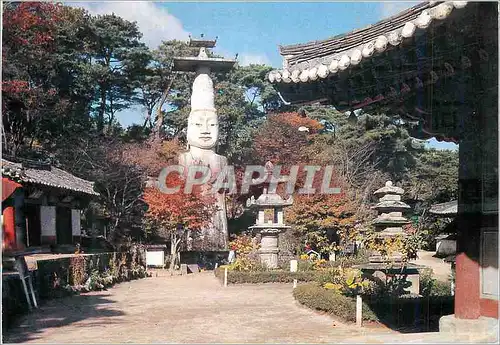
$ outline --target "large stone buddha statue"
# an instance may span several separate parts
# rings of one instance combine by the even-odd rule
[[[208,68],[200,67],[197,72],[197,75],[193,84],[193,89],[191,99],[191,110],[188,119],[187,133],[188,151],[180,154],[179,159],[179,164],[184,166],[187,170],[192,165],[203,165],[209,167],[213,178],[227,165],[227,158],[216,153],[219,133],[219,123],[217,114],[214,103],[214,92],[213,83],[210,77]],[[225,198],[225,194],[221,193],[216,194],[217,211],[213,215],[211,224],[204,229],[202,229],[201,236],[202,241],[212,249],[222,249],[227,247],[228,233]]]

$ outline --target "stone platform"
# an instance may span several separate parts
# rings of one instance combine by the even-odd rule
[[[451,335],[456,335],[466,337],[476,337],[483,336],[493,338],[495,337],[498,342],[499,326],[499,320],[494,318],[482,317],[475,319],[459,319],[454,316],[456,315],[447,315],[440,318],[439,323],[439,329],[440,333]]]
[[[392,276],[401,277],[405,277],[407,282],[411,283],[410,286],[405,288],[405,290],[413,294],[419,295],[419,288],[420,280],[419,269],[423,269],[427,267],[410,263],[409,263],[404,266],[400,263],[389,264],[387,263],[366,263],[368,264],[357,265],[352,267],[362,270],[363,274],[372,276],[386,282],[391,279]]]

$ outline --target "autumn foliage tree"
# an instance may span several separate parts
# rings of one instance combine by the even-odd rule
[[[59,102],[55,80],[51,73],[51,66],[54,61],[56,49],[57,24],[61,16],[60,6],[41,2],[35,3],[24,2],[16,4],[6,4],[3,14],[2,42],[2,108],[4,145],[8,147],[9,153],[15,154],[28,140],[32,139],[36,129],[55,106],[64,107],[64,102]]]
[[[357,234],[355,226],[357,222],[356,211],[358,203],[350,191],[349,185],[333,172],[328,174],[325,167],[321,167],[315,174],[311,185],[312,189],[309,193],[295,193],[293,205],[288,208],[285,213],[286,222],[291,225],[296,236],[313,248],[322,253],[326,254],[340,249],[354,240]],[[304,173],[296,186],[296,192],[304,186]],[[339,188],[333,193],[327,193],[327,188]],[[326,178],[326,185],[324,179],[330,175],[330,179]]]
[[[169,240],[171,247],[171,251],[170,270],[173,271],[179,260],[178,254],[181,242],[186,239],[189,232],[199,230],[210,222],[214,209],[214,204],[212,196],[202,194],[199,188],[195,188],[191,194],[184,194],[185,180],[177,173],[172,173],[167,176],[165,184],[169,188],[173,188],[178,187],[178,191],[174,193],[170,194],[162,192],[158,187],[149,187],[145,189],[143,198],[148,206],[146,216],[157,226],[160,236]]]
[[[308,160],[303,155],[303,149],[308,145],[310,140],[323,126],[316,120],[304,117],[297,113],[281,113],[279,114],[269,115],[267,119],[259,129],[253,141],[253,147],[255,154],[261,164],[265,164],[268,160],[274,164],[290,165],[297,164]]]

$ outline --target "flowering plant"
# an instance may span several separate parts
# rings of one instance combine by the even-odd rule
[[[322,285],[325,289],[332,290],[345,295],[353,296],[353,295],[369,293],[373,289],[373,285],[371,281],[363,277],[361,271],[357,269],[339,267],[339,268],[334,269],[334,274],[332,274],[333,280],[332,282],[328,282]]]
[[[257,254],[257,250],[259,249],[260,245],[254,241],[254,239],[248,235],[244,234],[242,235],[234,236],[232,241],[229,243],[229,247],[236,252],[237,256],[236,260],[228,266],[228,269],[233,270],[240,271],[259,270],[262,268]]]
[[[255,243],[255,242],[251,236],[244,234],[242,235],[234,236],[233,240],[229,243],[229,247],[233,250],[236,251],[239,256],[249,254],[254,251],[258,250],[259,246],[259,244]]]

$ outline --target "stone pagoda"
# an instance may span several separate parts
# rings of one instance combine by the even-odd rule
[[[378,217],[372,222],[377,232],[379,237],[386,238],[393,238],[399,236],[405,237],[405,232],[404,234],[402,226],[411,222],[403,216],[403,212],[409,210],[410,206],[400,200],[404,192],[402,188],[394,186],[391,181],[387,181],[385,186],[375,191],[374,195],[379,198],[379,202],[371,208],[378,212]],[[387,257],[383,257],[378,253],[369,257],[370,262],[395,262],[399,263],[402,261],[402,257],[401,253],[392,253]]]
[[[406,235],[403,230],[403,225],[411,223],[408,219],[404,217],[403,212],[410,210],[410,206],[400,200],[405,191],[402,188],[394,186],[391,181],[387,181],[385,186],[375,191],[374,195],[379,198],[379,202],[371,208],[378,212],[378,216],[372,223],[379,237],[384,238],[394,238],[398,236],[405,237]],[[369,258],[369,263],[357,266],[366,274],[376,277],[387,283],[394,277],[402,278],[406,281],[406,285],[404,289],[410,293],[419,294],[419,274],[418,269],[424,267],[409,263],[404,263],[402,259],[402,254],[397,252],[384,256],[377,252],[373,252]]]
[[[257,207],[258,213],[255,225],[249,227],[250,230],[261,235],[261,244],[259,252],[261,262],[268,268],[278,268],[278,248],[279,234],[285,231],[291,227],[284,224],[284,207],[289,206],[293,204],[293,200],[292,196],[285,200],[279,195],[275,193],[269,193],[266,187],[263,193],[256,200],[253,196],[247,200],[247,207]]]
[[[191,165],[203,165],[209,168],[212,176],[211,181],[228,165],[227,158],[216,153],[219,134],[219,121],[217,112],[215,108],[215,96],[213,82],[210,75],[211,72],[228,72],[235,64],[237,60],[209,57],[206,50],[215,47],[216,40],[207,40],[202,37],[201,39],[194,39],[190,37],[189,46],[199,48],[199,56],[191,57],[175,57],[173,70],[180,72],[195,72],[196,74],[192,89],[190,114],[188,118],[187,131],[188,150],[179,155],[179,164],[185,167],[185,173]],[[228,232],[225,197],[224,193],[217,193],[215,202],[217,207],[212,217],[211,223],[201,231],[201,240],[205,249],[216,250],[227,249]]]

